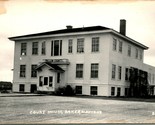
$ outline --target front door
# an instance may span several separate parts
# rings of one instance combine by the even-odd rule
[[[37,85],[35,84],[31,84],[31,91],[30,89],[31,93],[35,93],[33,92],[37,91]]]

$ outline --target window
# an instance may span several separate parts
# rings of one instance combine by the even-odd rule
[[[92,95],[97,95],[98,94],[97,91],[97,86],[91,86],[90,89],[91,90],[90,93]]]
[[[48,85],[48,77],[44,77],[44,85]]]
[[[115,87],[111,87],[111,96],[114,96],[115,94]]]
[[[60,83],[60,73],[57,73],[57,83]]]
[[[98,71],[99,65],[97,63],[93,63],[92,65],[91,63],[91,78],[98,78]]]
[[[99,52],[99,37],[94,37],[96,38],[92,38],[92,52]]]
[[[76,86],[75,90],[76,92],[76,94],[82,94],[82,86]]]
[[[20,65],[20,77],[26,77],[26,65]]]
[[[116,51],[117,49],[117,39],[113,38],[113,50]]]
[[[62,54],[62,40],[55,40],[51,42],[51,56],[61,56]]]
[[[41,53],[42,55],[46,55],[46,42],[44,42],[46,41],[42,42],[42,48]]]
[[[73,40],[71,39],[69,39],[68,44],[68,53],[72,53],[73,49]]]
[[[112,79],[115,79],[116,67],[116,65],[112,64]]]
[[[135,58],[138,59],[138,49],[136,48]]]
[[[125,80],[128,81],[129,81],[129,75],[130,71],[129,68],[126,68],[125,71]]]
[[[31,65],[31,77],[37,77],[37,70],[36,69],[37,65]]]
[[[83,53],[84,51],[84,38],[80,38],[82,39],[77,39],[77,53]]]
[[[140,59],[141,61],[143,57],[142,50],[138,53],[140,54],[139,57],[140,55]]]
[[[25,85],[23,84],[19,84],[19,90],[20,92],[24,92],[25,90]]]
[[[83,78],[83,64],[76,64],[76,78]]]
[[[43,86],[43,76],[40,76],[39,79],[39,86]]]
[[[123,42],[121,41],[119,41],[119,52],[122,53]]]
[[[121,80],[122,67],[120,66],[118,66],[118,79]]]
[[[49,78],[49,87],[52,87],[53,85],[53,77],[51,75]]]
[[[131,56],[131,47],[132,46],[128,45],[128,56]]]
[[[128,96],[128,93],[129,89],[127,88],[125,88],[125,96]]]
[[[117,96],[120,96],[121,94],[121,88],[119,86],[117,89]]]
[[[27,49],[27,43],[21,43],[21,55],[24,55],[22,56],[26,55]]]
[[[38,42],[33,42],[32,45],[32,55],[37,55],[38,53]]]

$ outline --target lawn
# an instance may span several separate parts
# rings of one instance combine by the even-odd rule
[[[20,97],[0,97],[0,123],[2,124],[17,123],[15,124],[22,123],[28,123],[26,124],[35,123],[155,123],[155,103],[151,102],[133,101],[128,101],[107,99],[97,98],[68,97],[54,96],[22,96]]]

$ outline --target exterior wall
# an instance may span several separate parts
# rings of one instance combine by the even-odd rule
[[[55,86],[53,87],[57,88],[60,86],[64,86],[68,84],[75,88],[78,85],[82,86],[82,95],[90,95],[90,86],[98,86],[98,96],[111,96],[111,87],[115,87],[115,92],[114,96],[117,96],[117,88],[120,87],[121,91],[120,96],[125,96],[125,88],[129,88],[129,83],[125,81],[125,67],[134,67],[139,69],[143,69],[153,74],[151,85],[155,85],[155,68],[145,64],[143,64],[143,55],[144,53],[142,48],[136,46],[136,45],[132,44],[125,40],[113,35],[109,33],[94,33],[96,34],[82,35],[75,35],[59,37],[45,38],[26,40],[16,41],[15,44],[14,70],[13,83],[13,92],[19,92],[19,84],[25,84],[25,92],[30,92],[30,85],[33,84],[39,85],[39,76],[43,75],[50,76],[50,75],[54,76]],[[49,69],[44,67],[43,73],[39,71],[36,78],[31,78],[31,64],[38,64],[46,59],[69,59],[70,64],[67,66],[60,65],[65,71],[61,77],[61,83],[56,83],[57,74],[52,72],[48,70]],[[51,56],[51,40],[62,40],[62,56]],[[94,79],[90,78],[91,68],[91,63],[99,63],[99,74],[98,78]],[[99,37],[99,41],[100,45],[99,52],[95,53],[91,52],[92,42],[92,37]],[[113,51],[113,38],[123,41],[123,49],[122,53],[118,52],[119,46],[117,41],[117,51]],[[84,53],[77,53],[77,38],[84,38]],[[83,78],[76,78],[76,64],[80,64],[79,63],[84,65]],[[20,66],[21,64],[26,65],[26,78],[19,78]],[[38,55],[32,55],[32,42],[39,42]],[[21,43],[27,43],[27,55],[21,55]],[[73,53],[68,53],[68,42],[69,38],[73,40]],[[41,55],[41,43],[46,41],[46,55]],[[116,64],[116,79],[111,79],[112,71],[112,64]],[[135,49],[142,51],[142,59],[135,59]],[[118,66],[122,66],[121,80],[118,80]],[[46,85],[44,88],[38,88],[38,90],[52,91],[56,90],[53,88],[49,88],[48,89]],[[132,46],[131,47],[131,57],[127,56],[128,45]]]
[[[109,38],[109,34],[93,34],[91,35],[86,35],[74,36],[49,38],[43,39],[35,39],[29,40],[17,41],[16,40],[15,45],[14,74],[14,84],[16,87],[15,86],[14,90],[18,91],[17,87],[19,83],[26,83],[24,84],[31,83],[38,84],[38,78],[31,78],[31,65],[34,64],[38,64],[44,60],[45,59],[68,59],[70,63],[65,72],[64,79],[63,77],[63,82],[62,86],[66,84],[74,84],[73,86],[80,84],[84,85],[85,84],[87,85],[85,86],[95,85],[97,86],[101,84],[106,84],[107,86],[108,80],[108,68],[109,62],[108,64],[109,54],[109,44],[110,40]],[[51,56],[51,41],[54,40],[62,40],[62,56]],[[90,77],[90,73],[91,63],[98,63],[99,65],[99,78],[95,79],[91,79]],[[100,41],[99,39],[100,45],[99,52],[95,53],[92,53],[91,50],[92,44],[91,46],[92,38],[94,37],[99,37]],[[81,79],[77,79],[75,75],[76,71],[76,64],[77,64],[81,62],[84,66],[84,71],[83,78]],[[84,38],[84,53],[77,53],[77,39],[80,38]],[[38,55],[32,55],[32,42],[39,42],[39,44]],[[20,65],[23,65],[21,64],[26,65],[26,76],[25,78],[21,78],[19,77]],[[23,56],[20,51],[21,51],[21,43],[25,43],[26,42],[27,44],[27,54]],[[68,42],[69,38],[73,40],[73,53],[71,54],[68,53]],[[41,42],[44,42],[42,41],[46,41],[46,55],[41,55]],[[30,89],[25,86],[27,91],[29,90],[30,92]],[[88,92],[83,92],[89,95],[90,91]],[[102,92],[98,92],[102,94],[104,93]]]
[[[129,42],[122,39],[114,35],[111,35],[110,48],[109,65],[109,76],[108,74],[109,78],[109,96],[111,96],[111,87],[115,87],[115,97],[117,94],[117,88],[120,87],[121,89],[121,96],[124,96],[125,94],[125,88],[129,88],[129,81],[128,83],[125,79],[125,69],[130,67],[134,67],[139,69],[143,69],[143,53],[144,53],[142,49],[142,48],[136,46],[136,45],[129,43]],[[136,54],[135,50],[136,48],[141,51],[142,51],[142,59],[139,58],[139,54],[138,56],[138,59],[135,58],[135,52]],[[114,79],[112,79],[112,64],[116,65],[116,72],[115,74],[116,78]],[[117,51],[113,50],[113,38],[117,39]],[[121,66],[122,68],[121,76],[121,80],[118,79],[118,66]],[[122,53],[120,53],[118,49],[119,49],[119,41],[122,41],[123,43],[122,49]],[[131,47],[131,54],[130,58],[127,54],[128,54],[128,45],[132,46]]]

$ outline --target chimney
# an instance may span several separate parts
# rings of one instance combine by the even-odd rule
[[[71,29],[74,28],[70,25],[67,25],[66,27],[67,29]]]
[[[125,35],[126,35],[126,20],[125,19],[121,19],[120,22],[120,34]]]

